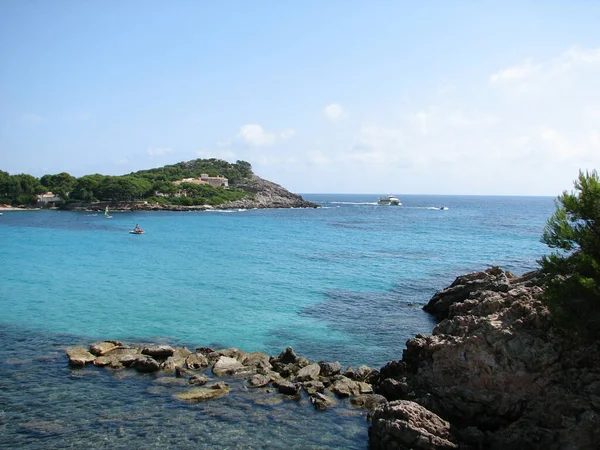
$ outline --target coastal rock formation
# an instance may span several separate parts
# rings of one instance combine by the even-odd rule
[[[390,400],[410,400],[452,424],[452,435],[433,434],[451,443],[473,448],[597,448],[600,441],[600,347],[597,342],[587,343],[578,342],[553,327],[546,307],[540,301],[542,274],[533,271],[518,278],[493,266],[488,270],[459,277],[450,287],[435,294],[425,308],[441,321],[430,336],[419,335],[408,341],[402,360],[390,362],[382,368],[375,382],[375,391]],[[409,443],[402,430],[412,436],[414,430],[404,425],[396,409],[396,402],[375,408],[371,431],[371,449],[390,448],[391,441],[400,448],[421,448]]]
[[[247,198],[226,203],[218,206],[217,209],[228,209],[279,208],[314,208],[319,206],[304,200],[300,195],[289,192],[288,190],[277,184],[254,175],[250,177],[240,182],[236,183],[235,187],[254,194],[254,199]]]

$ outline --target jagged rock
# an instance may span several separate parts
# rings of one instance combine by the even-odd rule
[[[362,394],[355,397],[350,398],[350,403],[354,406],[365,409],[372,410],[377,406],[388,401],[384,396],[378,394]]]
[[[311,380],[318,380],[319,376],[321,368],[320,368],[319,364],[314,363],[306,366],[299,370],[296,376],[296,380],[300,382]]]
[[[272,367],[269,361],[270,356],[262,352],[253,352],[247,354],[243,360],[241,361],[244,366],[260,368],[265,369],[269,369]]]
[[[321,369],[321,375],[325,377],[330,377],[336,375],[340,373],[342,369],[342,367],[340,363],[336,361],[334,362],[324,362],[320,361],[319,365]]]
[[[339,397],[348,397],[351,395],[360,395],[360,387],[358,383],[343,376],[338,375],[338,377],[329,388],[331,391]]]
[[[174,350],[171,346],[167,345],[152,345],[148,346],[144,346],[141,353],[150,356],[154,358],[160,358],[158,359],[166,358],[173,355]]]
[[[310,401],[316,410],[323,411],[331,407],[335,406],[336,403],[335,400],[318,392],[313,394],[309,397]]]
[[[291,347],[287,347],[286,350],[281,353],[278,358],[283,364],[296,363],[298,359],[298,358],[294,351]]]
[[[434,329],[431,336],[418,335],[407,342],[402,361],[391,362],[381,369],[374,390],[390,399],[411,399],[458,426],[455,436],[461,443],[479,448],[543,448],[552,449],[575,448],[594,448],[600,440],[600,418],[597,412],[600,405],[600,342],[578,341],[554,328],[547,308],[539,299],[542,292],[543,276],[538,272],[531,272],[517,278],[494,267],[485,271],[460,277],[447,289],[436,293],[427,307],[442,320]]]
[[[263,387],[268,385],[271,381],[270,377],[266,375],[260,374],[255,374],[248,380],[248,384],[252,387]]]
[[[130,366],[140,372],[154,372],[160,370],[160,364],[156,360],[151,357],[147,355],[138,355],[132,362]]]
[[[315,208],[319,206],[314,203],[306,201],[299,195],[290,192],[281,186],[252,174],[249,178],[238,181],[235,185],[235,187],[254,194],[254,198],[247,198],[226,203],[217,207],[220,209],[236,209],[241,208],[245,209],[262,208]]]
[[[124,345],[121,342],[113,340],[108,340],[106,341],[96,342],[90,345],[90,352],[97,356],[101,356],[115,349],[120,348]]]
[[[355,379],[358,381],[368,382],[369,379],[371,375],[374,371],[375,370],[365,365],[361,365],[357,370]]]
[[[93,362],[96,357],[92,354],[85,348],[77,346],[67,348],[66,352],[69,359],[70,364],[75,367],[82,367],[89,363]]]
[[[210,382],[210,378],[205,375],[200,374],[196,374],[194,375],[193,375],[189,378],[188,383],[192,385],[205,385],[209,380]]]
[[[350,366],[341,374],[348,378],[354,380],[356,377],[356,373],[353,367],[351,366]]]
[[[372,394],[373,392],[373,388],[371,384],[360,381],[353,381],[357,384],[358,388],[360,394]]]
[[[288,381],[284,381],[277,384],[278,391],[283,394],[288,395],[298,395],[299,392],[301,387],[299,384],[293,383]]]
[[[232,375],[240,373],[247,373],[248,368],[243,365],[240,361],[234,358],[225,356],[220,356],[213,366],[212,371],[216,376]]]
[[[174,395],[174,397],[180,400],[196,402],[200,402],[222,397],[228,395],[230,391],[229,387],[224,388],[218,387],[220,388],[193,388],[183,392]]]
[[[302,387],[308,395],[312,395],[318,392],[323,393],[325,389],[325,387],[323,383],[319,381],[307,381],[302,383]]]
[[[101,367],[108,366],[114,368],[130,367],[133,362],[141,354],[141,349],[137,348],[116,348],[102,356],[98,356],[94,361],[94,365]]]
[[[208,359],[201,353],[198,352],[191,354],[187,357],[185,361],[185,365],[188,369],[193,370],[198,370],[203,368],[208,367],[209,364]]]
[[[229,348],[217,350],[209,354],[207,357],[210,361],[214,361],[218,360],[220,356],[224,356],[238,360],[239,362],[243,362],[249,355],[248,353],[242,350],[235,348]]]
[[[174,349],[172,356],[170,356],[160,365],[162,370],[174,370],[178,367],[182,367],[186,365],[186,360],[192,353],[188,349],[184,347],[185,348],[178,348]]]
[[[215,350],[209,347],[197,347],[195,351],[200,354],[204,355],[205,357],[211,353],[213,353]]]
[[[371,450],[404,449],[441,450],[449,450],[458,448],[450,431],[450,424],[431,412],[414,402],[402,400],[381,404],[374,409],[371,418],[372,425],[369,429],[369,442]]]

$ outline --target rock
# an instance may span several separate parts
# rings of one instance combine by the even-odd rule
[[[160,364],[156,360],[151,357],[147,355],[138,355],[132,362],[130,366],[140,372],[146,373],[147,372],[155,372],[160,370]]]
[[[186,401],[197,402],[201,402],[206,401],[212,399],[219,398],[228,395],[230,391],[228,387],[226,388],[193,388],[183,392],[174,395],[174,397],[180,400]]]
[[[389,399],[413,400],[432,412],[456,425],[452,442],[479,448],[501,449],[508,448],[595,448],[600,440],[600,417],[597,412],[600,405],[600,342],[584,342],[554,328],[548,309],[540,300],[543,289],[543,276],[537,271],[517,277],[494,268],[460,277],[449,288],[434,294],[427,308],[440,319],[431,336],[419,335],[407,342],[402,361],[393,361],[382,368],[375,381],[375,391]]]
[[[186,376],[189,372],[190,371],[186,369],[181,367],[175,367],[176,378],[177,377],[182,377]]]
[[[160,359],[169,357],[174,354],[174,350],[171,346],[165,345],[151,345],[149,346],[144,346],[141,352],[142,354],[150,356],[154,358],[158,358]]]
[[[82,367],[89,363],[91,363],[97,358],[85,348],[76,346],[67,348],[66,352],[69,359],[70,365],[76,367]]]
[[[290,192],[281,186],[252,174],[250,177],[236,182],[235,187],[254,194],[254,198],[247,198],[226,203],[218,206],[217,209],[229,209],[280,208],[315,208],[319,206],[314,203],[306,201],[299,195]]]
[[[312,395],[318,392],[323,393],[325,389],[325,387],[323,383],[319,381],[308,381],[302,383],[302,387],[308,395]]]
[[[334,399],[317,392],[311,395],[309,399],[312,404],[316,410],[323,411],[331,407],[335,406],[336,403]]]
[[[269,376],[261,374],[255,374],[248,380],[248,384],[252,387],[262,387],[266,386],[271,383],[271,380]]]
[[[339,397],[348,397],[351,395],[356,395],[360,394],[360,387],[358,383],[345,377],[340,375],[338,379],[334,381],[333,385],[330,386],[330,390]]]
[[[393,448],[406,449],[439,450],[449,450],[458,448],[450,431],[450,424],[413,401],[399,400],[377,406],[373,412],[371,420],[372,425],[369,429],[369,448],[373,450],[385,450]]]
[[[212,372],[217,376],[232,375],[248,369],[239,361],[237,359],[225,356],[220,356],[212,368]]]
[[[188,383],[194,385],[205,385],[209,380],[210,382],[210,378],[204,375],[200,374],[196,374],[194,375],[193,375],[189,378]]]
[[[285,351],[280,354],[278,358],[281,362],[285,364],[296,363],[298,359],[298,358],[294,351],[291,347],[287,347]]]
[[[136,348],[117,348],[102,356],[97,357],[94,361],[94,365],[101,367],[108,366],[112,368],[120,368],[132,366],[134,360],[140,355],[142,349]]]
[[[271,365],[269,362],[269,355],[262,352],[254,352],[247,354],[245,358],[241,361],[244,366],[260,368],[265,369],[270,369]]]
[[[196,353],[198,353],[204,355],[205,357],[211,353],[215,352],[213,351],[216,351],[209,347],[200,347],[196,348]]]
[[[178,367],[184,367],[186,364],[187,358],[193,354],[185,347],[183,348],[176,348],[171,356],[168,357],[165,361],[161,363],[161,370],[174,370]]]
[[[288,395],[294,395],[292,396],[298,395],[301,386],[298,384],[287,381],[283,381],[283,382],[277,384],[278,391],[283,394]]]
[[[301,382],[311,380],[318,380],[321,368],[318,363],[314,363],[300,369],[296,375],[296,380]]]
[[[235,359],[241,363],[245,359],[248,357],[248,353],[242,350],[234,348],[229,348],[227,349],[220,349],[208,354],[207,358],[210,364],[213,364],[220,359],[219,358],[223,356]]]
[[[361,365],[357,370],[355,380],[360,381],[367,382],[374,371],[375,370],[365,365]]]
[[[198,370],[203,368],[208,367],[209,363],[208,360],[202,353],[196,352],[197,353],[191,354],[187,357],[185,361],[185,365],[188,369],[193,370]]]
[[[325,377],[330,377],[336,375],[340,373],[342,369],[342,367],[340,363],[336,361],[337,362],[321,362],[319,363],[321,370],[321,375]]]
[[[104,341],[96,342],[90,345],[90,352],[97,356],[101,356],[115,349],[120,348],[124,345],[121,342],[113,340]]]
[[[377,406],[388,401],[384,396],[378,394],[362,394],[355,397],[350,398],[350,403],[354,406],[365,409],[372,410]]]

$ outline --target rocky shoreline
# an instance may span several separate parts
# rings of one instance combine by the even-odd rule
[[[204,401],[228,395],[230,388],[224,377],[244,378],[244,389],[261,389],[273,396],[306,396],[318,411],[336,406],[336,399],[349,398],[352,405],[370,410],[369,445],[371,449],[596,449],[600,441],[600,346],[598,342],[582,342],[553,327],[547,307],[539,300],[543,278],[537,270],[517,277],[495,266],[483,271],[460,276],[447,288],[436,293],[424,308],[440,321],[430,336],[418,335],[407,342],[401,359],[389,363],[379,370],[365,366],[343,369],[338,362],[314,362],[298,356],[289,348],[276,357],[259,352],[249,353],[236,349],[215,350],[201,346],[194,351],[166,346],[127,346],[113,340],[94,343],[89,348],[73,347],[67,350],[71,365],[81,367],[87,364],[114,369],[130,368],[142,372],[160,372],[180,381],[187,387],[174,396],[181,401]]]

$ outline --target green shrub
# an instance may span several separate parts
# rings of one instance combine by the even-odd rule
[[[541,240],[556,251],[542,258],[539,262],[542,270],[547,276],[543,299],[547,304],[557,324],[570,329],[580,335],[595,338],[600,337],[600,180],[597,171],[584,173],[580,171],[578,179],[574,183],[575,191],[570,193],[566,191],[555,200],[556,210],[547,223]]]

